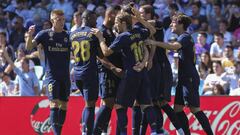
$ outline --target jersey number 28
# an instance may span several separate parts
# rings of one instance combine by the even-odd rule
[[[90,44],[88,40],[81,40],[83,41],[78,42],[80,41],[73,41],[72,44],[72,48],[74,49],[73,51],[75,59],[75,62],[83,61],[84,62],[89,60],[90,56]]]

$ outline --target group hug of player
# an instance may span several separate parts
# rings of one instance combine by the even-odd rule
[[[152,135],[164,134],[162,110],[166,113],[168,117],[176,129],[176,132],[181,135],[190,135],[188,119],[183,110],[184,106],[188,106],[200,123],[205,132],[209,135],[213,134],[207,117],[200,109],[200,102],[198,90],[199,82],[199,76],[195,68],[194,45],[192,38],[187,32],[187,27],[191,24],[191,19],[187,16],[183,14],[177,14],[172,17],[172,22],[170,26],[173,32],[179,36],[176,42],[168,43],[161,42],[163,37],[162,23],[158,21],[154,20],[154,13],[152,7],[148,5],[141,6],[138,12],[131,2],[130,4],[123,6],[121,10],[111,7],[107,9],[102,27],[99,29],[95,28],[97,15],[94,12],[87,10],[82,14],[82,26],[70,34],[62,29],[65,21],[64,14],[61,10],[53,10],[51,13],[51,21],[53,25],[51,29],[41,31],[33,38],[35,29],[34,25],[29,28],[26,46],[29,49],[41,45],[45,53],[46,65],[45,79],[50,101],[50,121],[55,135],[60,135],[66,117],[67,103],[69,96],[70,81],[69,66],[71,50],[75,60],[74,69],[74,74],[77,86],[85,100],[85,107],[82,113],[82,135],[93,135],[107,134],[108,123],[111,117],[112,108],[116,109],[117,115],[117,124],[116,135],[126,135],[128,122],[127,115],[127,108],[132,106],[132,134],[137,135],[145,135],[148,124],[150,125]],[[178,82],[174,104],[174,110],[168,103],[171,99],[172,75],[171,67],[166,54],[166,49],[177,50],[179,54],[179,61]],[[95,104],[100,94],[102,100],[100,108],[95,117]]]

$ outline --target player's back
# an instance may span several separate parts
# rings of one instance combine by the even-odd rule
[[[74,68],[76,77],[83,78],[89,77],[92,75],[96,75],[97,73],[97,69],[96,58],[98,51],[99,46],[99,42],[96,36],[91,33],[91,28],[86,26],[79,28],[75,31],[71,33],[70,38],[72,42],[72,46],[73,52],[75,59],[75,63]]]
[[[132,69],[135,64],[142,61],[144,57],[143,46],[143,42],[149,35],[149,34],[148,30],[145,31],[137,25],[135,25],[132,30],[119,34],[110,47],[114,52],[119,51],[123,52],[122,53],[124,70],[128,70],[132,71],[134,69]]]

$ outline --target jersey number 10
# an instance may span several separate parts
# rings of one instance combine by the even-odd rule
[[[89,60],[90,56],[90,44],[88,40],[81,40],[83,41],[78,42],[80,41],[73,41],[72,44],[72,48],[74,49],[73,54],[74,52],[75,62],[83,61],[84,62]]]
[[[140,42],[136,42],[131,45],[131,50],[133,51],[135,58],[136,62],[138,62],[142,61],[143,57],[143,53],[142,48],[143,43],[141,40]]]

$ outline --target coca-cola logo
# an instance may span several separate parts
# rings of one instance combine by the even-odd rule
[[[221,109],[209,110],[204,110],[204,112],[209,119],[212,129],[215,135],[240,135],[240,101],[234,101],[230,102],[222,108]],[[191,134],[198,135],[200,135],[205,134],[201,126],[198,121],[193,114],[188,111],[187,110],[187,114],[189,121],[189,127],[191,131]],[[164,127],[165,127],[172,133],[176,132],[174,127],[170,122],[167,117],[165,113],[164,116]]]
[[[30,118],[31,125],[35,132],[40,135],[47,133],[50,133],[51,131],[51,126],[49,118],[49,100],[47,99],[43,99],[45,100],[42,100],[35,105],[31,113]]]

